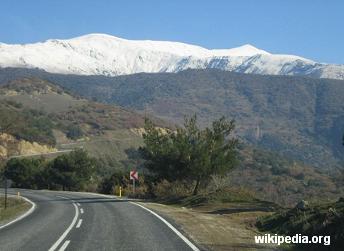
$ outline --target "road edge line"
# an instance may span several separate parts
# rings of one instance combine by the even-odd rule
[[[19,197],[23,199],[31,204],[31,208],[27,211],[19,216],[13,220],[5,224],[0,226],[0,230],[13,224],[23,219],[31,214],[36,208],[36,204],[34,202],[27,198],[23,196],[21,196]]]
[[[61,196],[57,196],[72,201],[72,203],[75,209],[75,215],[70,225],[69,226],[63,233],[55,243],[50,247],[48,251],[53,251],[57,249],[57,248],[62,242],[66,237],[71,230],[72,230],[74,226],[77,221],[79,215],[79,211],[77,206],[74,201],[66,197]]]
[[[179,237],[194,251],[199,251],[201,250],[197,247],[187,238],[179,231],[170,223],[158,214],[151,210],[147,208],[142,205],[135,202],[130,202],[130,203],[140,207],[145,210],[149,212],[153,215],[155,216],[171,229],[175,234]]]

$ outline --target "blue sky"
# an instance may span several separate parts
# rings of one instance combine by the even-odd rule
[[[160,1],[138,0],[134,1],[108,0],[2,0],[0,7],[0,42],[9,43],[24,43],[41,41],[51,38],[70,38],[89,33],[105,33],[124,38],[180,41],[199,45],[209,48],[229,48],[249,43],[259,48],[275,53],[295,54],[322,62],[344,64],[344,1],[340,0],[327,1],[323,0],[226,0],[198,1],[188,0]]]

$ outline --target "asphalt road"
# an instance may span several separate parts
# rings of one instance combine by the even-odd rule
[[[44,191],[20,190],[21,194],[31,200],[36,204],[36,209],[28,216],[23,219],[0,230],[0,251],[29,250],[36,251],[43,250],[47,251],[60,250],[90,250],[94,251],[107,250],[138,250],[142,251],[147,250],[193,250],[187,242],[183,240],[183,236],[179,236],[160,219],[146,210],[131,202],[114,198],[108,198],[93,194],[71,193]],[[16,190],[10,189],[11,193],[16,193]]]

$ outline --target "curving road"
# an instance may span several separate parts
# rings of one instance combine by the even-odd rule
[[[35,203],[37,208],[28,216],[23,219],[0,230],[0,247],[1,251],[28,250],[36,251],[43,250],[48,251],[61,250],[88,250],[92,251],[111,250],[179,250],[199,250],[182,235],[173,231],[170,227],[155,215],[141,207],[131,202],[110,197],[106,197],[94,194],[45,191],[20,190],[21,194]],[[16,189],[11,189],[11,193],[16,193]]]

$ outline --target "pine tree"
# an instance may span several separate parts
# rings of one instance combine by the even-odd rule
[[[158,179],[165,179],[170,181],[181,180],[189,180],[195,182],[193,194],[197,194],[201,185],[205,182],[209,180],[212,174],[217,174],[221,175],[225,174],[230,170],[235,167],[237,151],[238,140],[232,136],[235,125],[234,120],[228,121],[223,117],[218,120],[214,121],[211,128],[200,129],[197,125],[197,118],[195,114],[193,117],[185,119],[184,128],[179,128],[175,131],[156,128],[151,121],[146,119],[144,139],[145,146],[139,149],[145,161],[145,167],[157,176]]]

